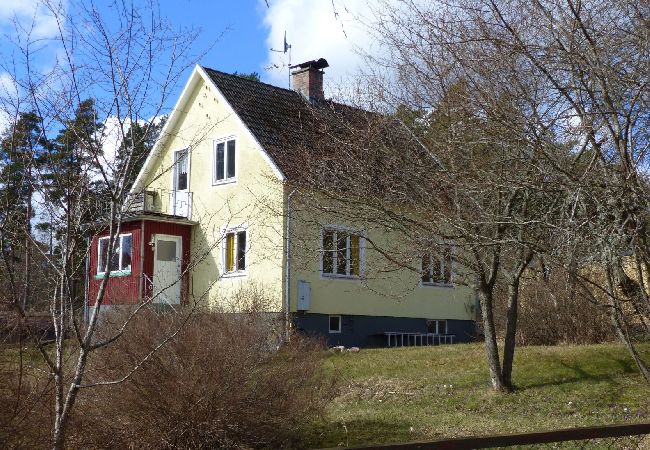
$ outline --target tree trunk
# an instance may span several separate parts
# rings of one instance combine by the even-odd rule
[[[516,276],[508,285],[508,295],[506,325],[502,374],[504,383],[507,389],[511,391],[514,389],[512,382],[512,372],[514,357],[516,342],[516,334],[518,314],[518,297],[519,293],[520,277]]]
[[[485,346],[487,359],[490,372],[491,383],[494,390],[502,392],[507,392],[507,388],[504,383],[501,370],[500,363],[499,353],[496,336],[493,312],[493,291],[483,283],[479,289],[479,296],[481,304],[481,309],[483,318]]]
[[[26,310],[29,302],[31,277],[31,235],[32,229],[31,224],[32,206],[33,188],[31,184],[31,173],[30,177],[27,197],[25,225],[25,237],[24,241],[25,249],[25,262],[22,292],[22,304],[23,310]]]
[[[641,374],[647,383],[650,383],[650,370],[638,353],[628,334],[626,325],[620,311],[620,303],[616,301],[614,307],[610,308],[610,317],[617,334],[628,350],[636,364]]]

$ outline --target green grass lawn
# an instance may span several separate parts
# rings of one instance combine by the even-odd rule
[[[526,347],[517,348],[513,378],[518,390],[512,394],[497,394],[490,391],[486,357],[481,343],[447,346],[363,350],[358,353],[333,354],[325,361],[326,368],[341,379],[341,392],[329,407],[325,418],[310,431],[307,444],[311,447],[328,447],[431,439],[459,436],[546,430],[571,427],[650,421],[650,388],[644,383],[628,353],[620,344],[609,344],[586,346]],[[650,346],[641,348],[647,359]]]

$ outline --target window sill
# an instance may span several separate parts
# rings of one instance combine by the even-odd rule
[[[128,270],[121,270],[111,271],[109,274],[109,278],[130,276],[131,275],[131,271],[130,269]],[[94,278],[97,280],[103,279],[107,273],[104,272],[96,274]]]
[[[235,178],[228,178],[230,179],[221,180],[217,181],[213,180],[212,185],[215,186],[219,186],[224,185],[233,184],[237,182],[237,179]]]
[[[442,288],[455,288],[455,284],[451,283],[429,283],[421,282],[420,285],[421,287],[430,288],[437,288],[435,287]]]
[[[245,277],[248,275],[247,271],[238,271],[234,272],[227,272],[222,274],[222,278],[238,278]]]
[[[321,279],[332,279],[345,280],[358,281],[362,280],[362,276],[352,275],[333,274],[325,273],[321,273]]]

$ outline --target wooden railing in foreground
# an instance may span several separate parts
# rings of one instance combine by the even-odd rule
[[[641,449],[650,448],[650,423],[638,423],[636,424],[614,425],[594,427],[575,428],[541,432],[501,435],[444,439],[426,442],[416,442],[354,447],[359,449],[396,450],[419,449],[417,450],[476,449],[521,446],[536,448],[543,446],[547,448],[560,448],[564,445],[569,445],[569,448],[582,448]]]

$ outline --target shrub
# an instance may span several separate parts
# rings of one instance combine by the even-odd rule
[[[323,344],[298,336],[278,348],[277,320],[267,314],[251,312],[238,314],[202,313],[189,316],[149,311],[135,321],[124,337],[94,357],[93,381],[120,379],[153,348],[185,322],[173,339],[151,356],[123,383],[84,390],[75,418],[74,436],[70,436],[72,446],[104,447],[179,448],[204,448],[225,447],[232,448],[289,447],[298,445],[303,429],[321,414],[325,405],[334,394],[333,380],[325,377],[321,369]]]
[[[518,322],[516,338],[518,345],[591,344],[609,341],[616,339],[613,328],[604,307],[591,301],[576,288],[567,274],[559,269],[555,269],[545,277],[540,273],[532,271],[522,280],[518,316]],[[505,289],[499,288],[496,297],[496,321],[499,330],[505,330],[506,306]]]

